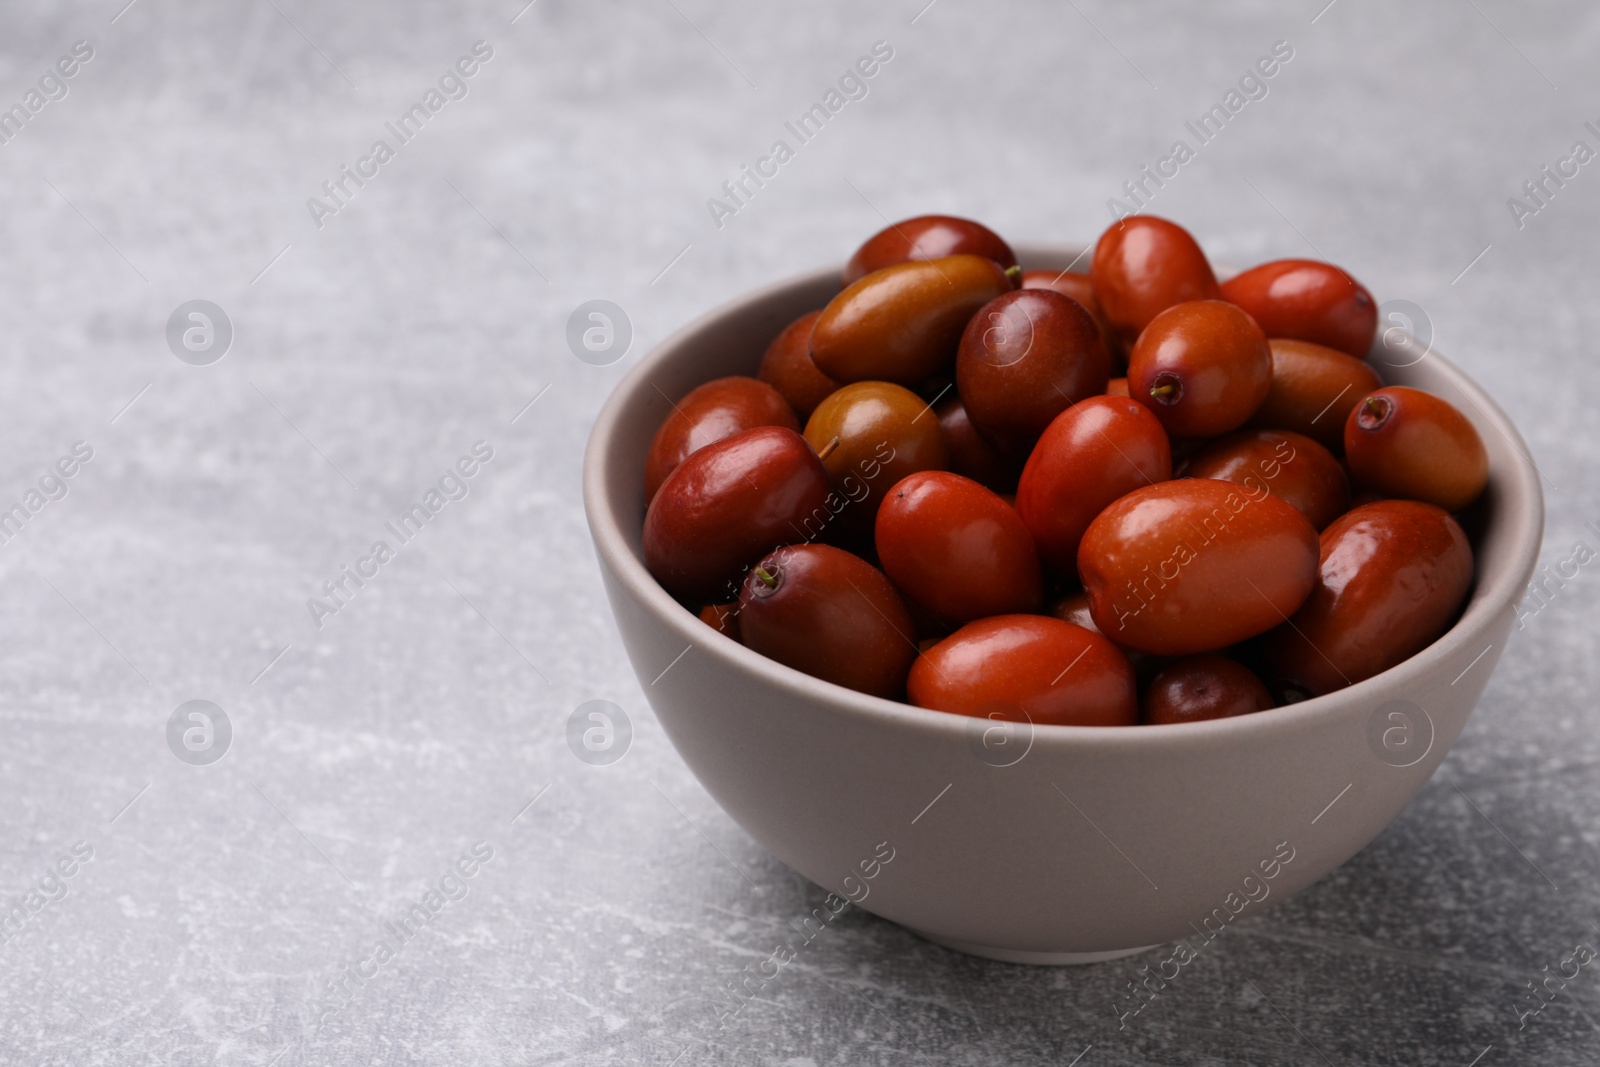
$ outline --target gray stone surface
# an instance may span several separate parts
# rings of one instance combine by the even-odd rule
[[[17,901],[80,841],[94,851],[0,949],[0,1062],[23,1064],[1314,1064],[1600,1063],[1600,981],[1591,967],[1520,1031],[1514,1004],[1543,967],[1600,940],[1596,570],[1587,567],[1519,632],[1465,736],[1413,807],[1373,845],[1311,891],[1228,932],[1123,1031],[1109,1005],[1146,957],[1080,970],[1027,969],[961,957],[851,909],[726,1028],[712,1016],[719,988],[764,956],[821,894],[749,841],[690,777],[655,723],[608,619],[581,511],[578,467],[589,423],[618,376],[668,332],[735,293],[842,257],[887,217],[940,209],[980,217],[1015,239],[1091,239],[1108,222],[1107,202],[1280,39],[1295,57],[1150,204],[1191,226],[1221,262],[1313,254],[1350,266],[1381,296],[1425,307],[1438,345],[1503,399],[1548,477],[1548,559],[1557,560],[1600,514],[1593,354],[1600,164],[1589,164],[1519,229],[1505,201],[1580,138],[1600,149],[1599,13],[1588,4],[1303,2],[1182,5],[906,3],[755,8],[687,0],[582,5],[562,0],[326,5],[290,0],[214,5],[100,1],[0,8],[0,106],[17,102],[78,39],[95,55],[0,153],[0,503],[8,508],[80,439],[94,456],[0,553],[0,894]],[[855,100],[719,230],[705,203],[881,38],[895,54]],[[494,450],[469,487],[319,630],[304,604],[481,439]],[[319,230],[305,204],[479,39],[495,50],[468,87]],[[480,840],[494,856],[320,1029],[327,986]],[[637,335],[623,362],[596,369],[566,350],[568,312],[595,296],[626,307]],[[632,750],[608,768],[579,763],[564,741],[567,714],[594,697],[617,701],[633,719]],[[174,359],[163,334],[171,310],[195,297],[216,301],[238,329],[226,358],[201,368]],[[235,729],[227,757],[203,768],[175,759],[163,732],[174,707],[197,697],[217,702]]]

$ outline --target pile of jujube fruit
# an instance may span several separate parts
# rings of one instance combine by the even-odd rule
[[[926,215],[887,227],[854,252],[834,299],[791,323],[770,342],[755,377],[721,377],[677,398],[647,453],[643,550],[650,572],[681,602],[728,637],[797,670],[862,692],[957,714],[1064,725],[1168,724],[1252,713],[1344,688],[1394,666],[1438,638],[1458,615],[1473,579],[1473,552],[1455,516],[1485,490],[1488,456],[1472,423],[1446,400],[1411,387],[1386,385],[1369,362],[1378,313],[1370,292],[1337,266],[1304,259],[1270,261],[1220,283],[1196,239],[1175,223],[1144,215],[1117,221],[1098,240],[1088,273],[1022,270],[1005,240],[969,219]]]

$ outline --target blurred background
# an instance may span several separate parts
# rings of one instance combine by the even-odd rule
[[[715,5],[704,0],[310,3],[97,2],[0,4],[0,512],[0,596],[0,1061],[23,1064],[1218,1064],[1585,1064],[1599,1060],[1600,981],[1590,966],[1536,1002],[1529,991],[1584,945],[1600,947],[1600,750],[1594,568],[1582,567],[1522,623],[1476,715],[1434,781],[1385,836],[1306,894],[1235,926],[1125,1027],[1111,1005],[1160,950],[1099,967],[1033,970],[954,955],[852,907],[725,1026],[719,1002],[824,895],[749,840],[693,780],[656,724],[609,619],[581,508],[579,466],[589,424],[612,386],[655,342],[742,291],[843,259],[886,221],[934,211],[977,217],[1013,242],[1091,240],[1113,219],[1113,198],[1184,139],[1195,153],[1146,205],[1192,229],[1216,263],[1308,256],[1336,261],[1486,386],[1519,424],[1547,480],[1547,563],[1600,544],[1594,361],[1600,163],[1531,198],[1523,186],[1600,139],[1600,11],[1578,3],[1105,3]],[[597,698],[622,708],[630,734],[615,763],[584,762],[567,743],[568,716]],[[568,347],[568,317],[595,298],[621,307],[632,342],[602,367]],[[891,57],[805,144],[786,130],[876,46]],[[1279,71],[1204,145],[1188,129],[1277,47]],[[737,203],[723,191],[783,139],[795,153]],[[445,506],[409,541],[384,526],[436,489]],[[382,540],[394,554],[359,588],[344,578]],[[428,120],[406,140],[387,128],[421,103]],[[388,932],[419,901],[429,910],[409,936]]]

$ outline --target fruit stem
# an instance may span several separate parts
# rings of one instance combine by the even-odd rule
[[[760,566],[754,568],[754,575],[770,589],[775,589],[778,583],[776,576],[770,573]]]
[[[1394,405],[1387,397],[1376,394],[1363,399],[1355,423],[1361,428],[1367,430],[1377,430],[1387,422],[1392,414]]]
[[[1175,393],[1177,389],[1176,385],[1171,382],[1151,387],[1149,391],[1149,395],[1154,398],[1160,400],[1164,400]]]
[[[1014,284],[1018,283],[1023,273],[1022,268],[1018,265],[1014,265],[1003,270],[1005,277]]]
[[[819,459],[825,461],[841,443],[839,436],[834,436],[823,448],[818,454]]]

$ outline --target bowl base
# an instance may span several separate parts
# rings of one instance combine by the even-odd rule
[[[1123,949],[1088,952],[1061,952],[1020,950],[990,946],[935,935],[921,931],[911,930],[917,935],[943,947],[967,954],[1011,963],[1041,966],[1062,966],[1092,964],[1118,959],[1146,951],[1157,946],[1141,946]]]

